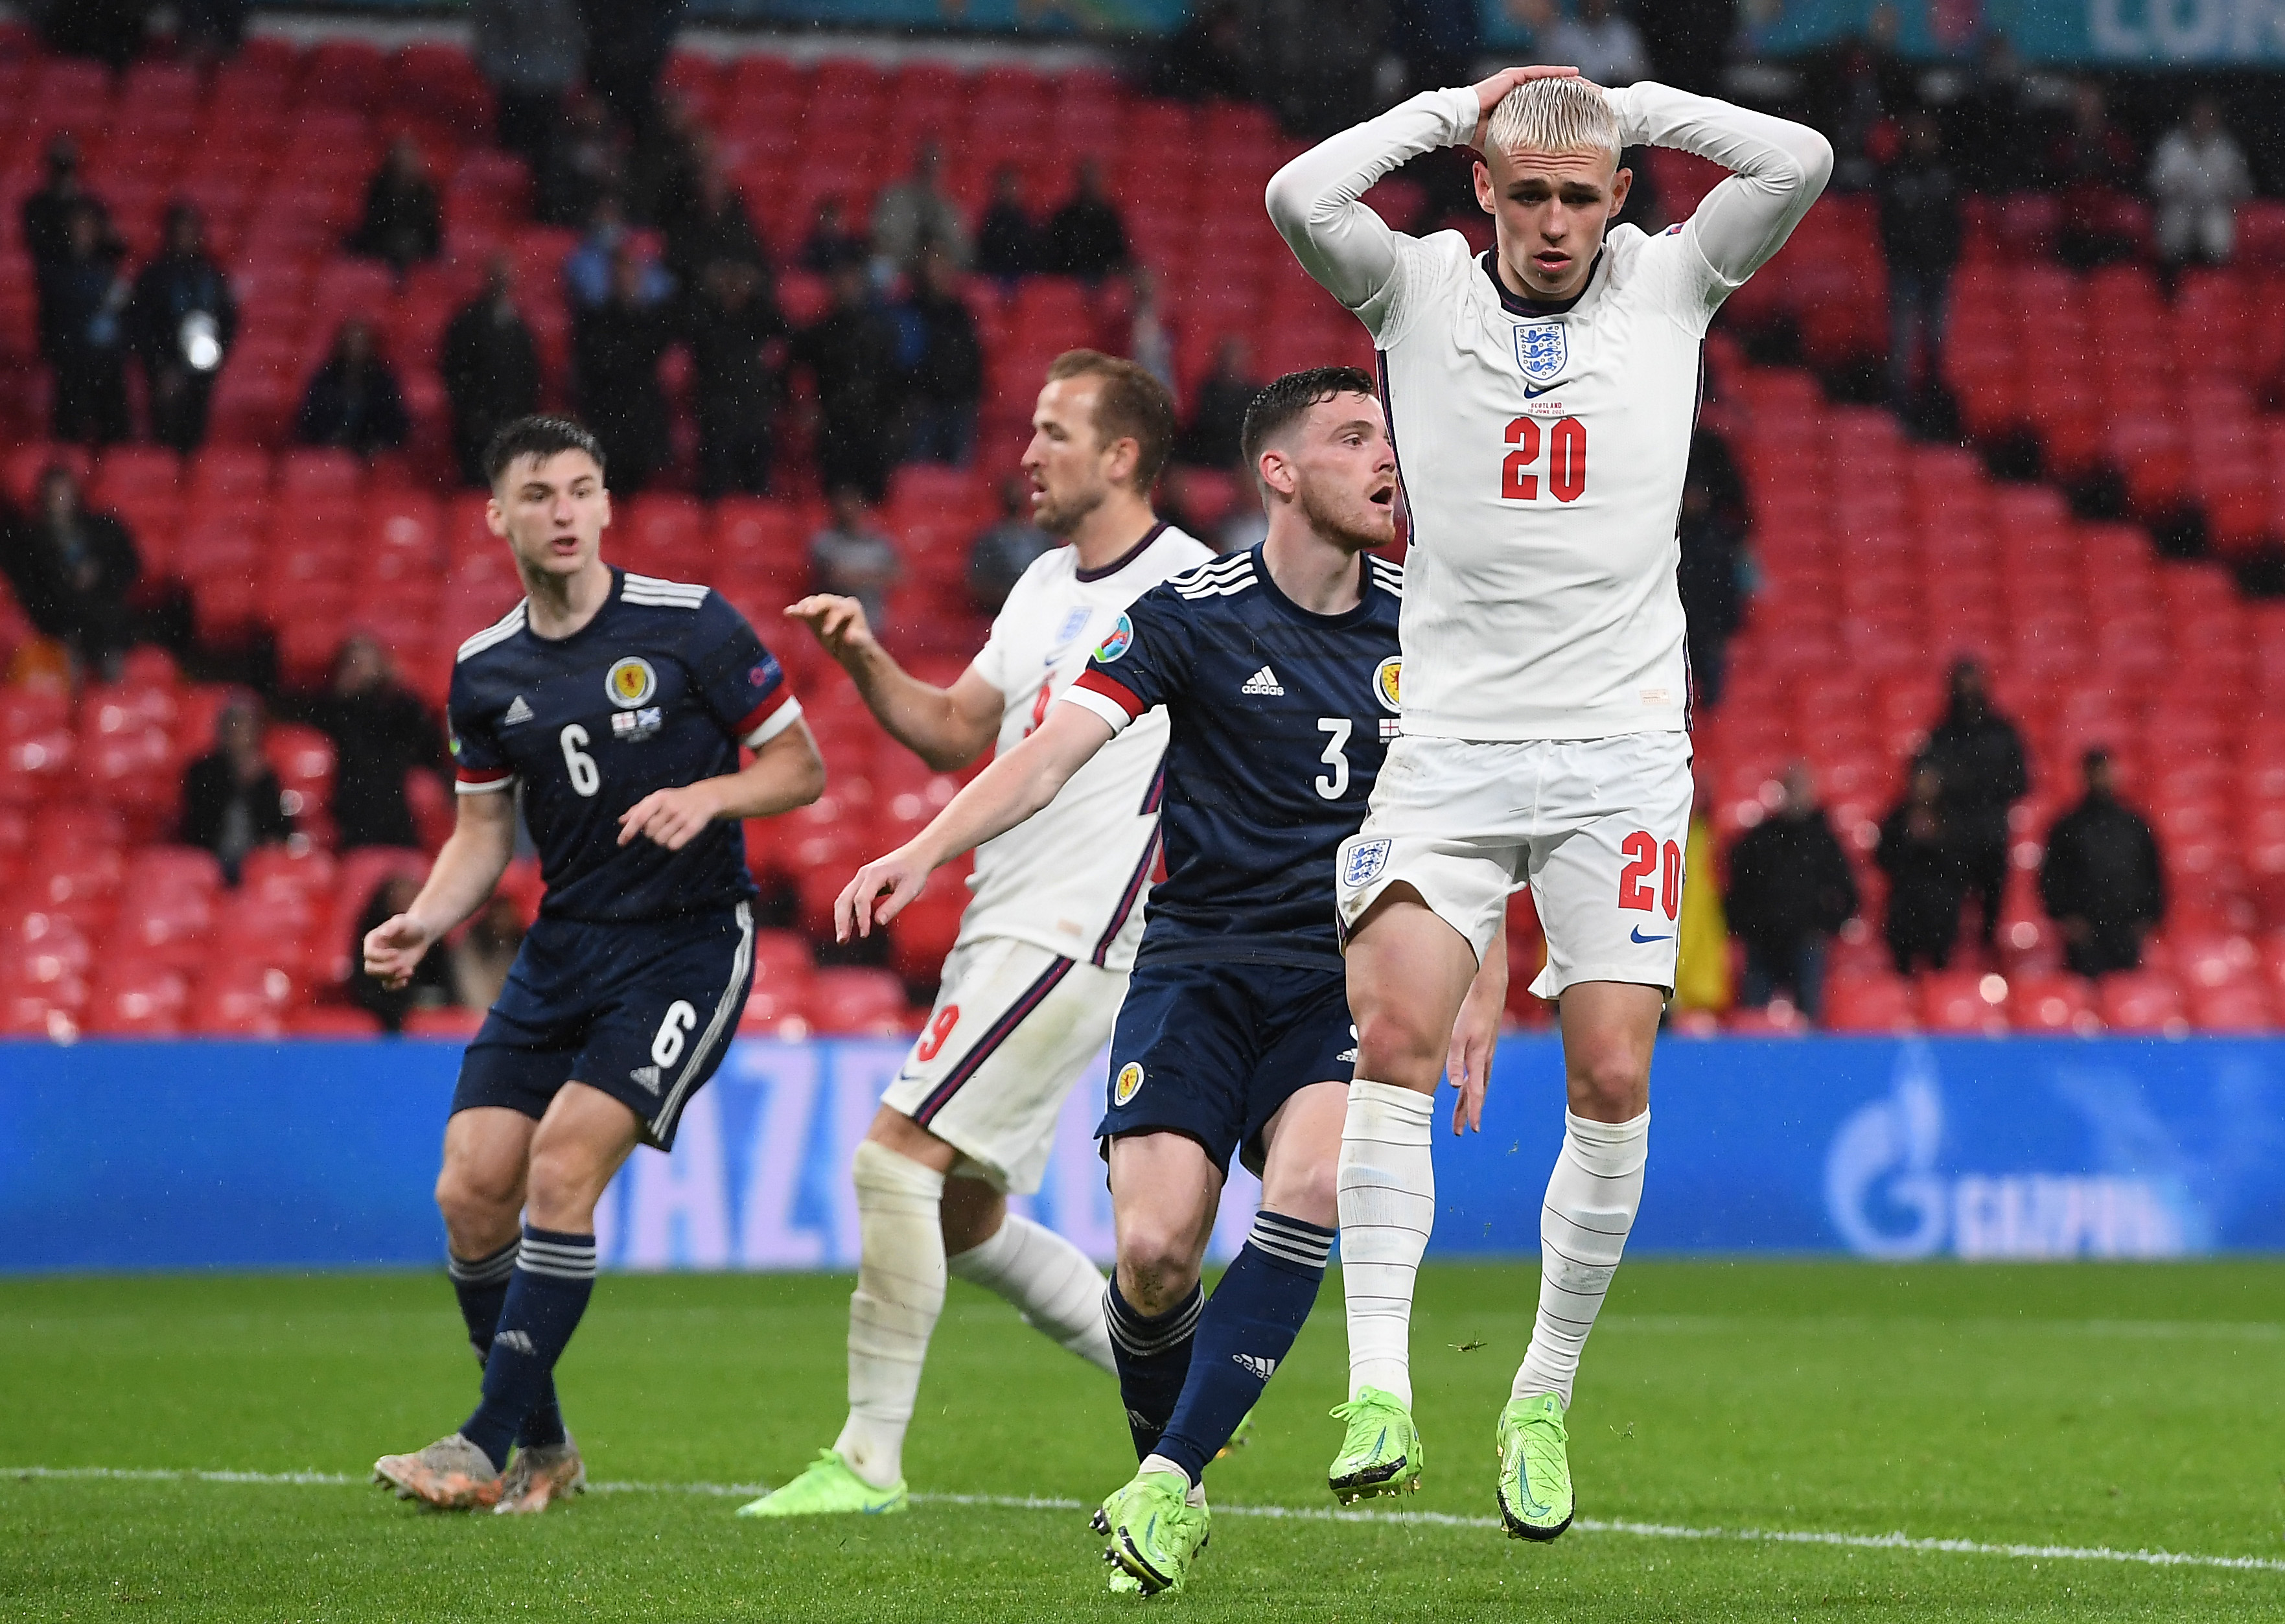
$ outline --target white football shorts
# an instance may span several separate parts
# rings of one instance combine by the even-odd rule
[[[1436,914],[1468,938],[1480,959],[1503,928],[1507,898],[1521,883],[1532,890],[1548,945],[1548,962],[1529,990],[1551,1000],[1574,982],[1612,981],[1673,988],[1687,825],[1694,799],[1688,734],[1658,731],[1585,741],[1474,741],[1405,734],[1391,743],[1361,830],[1343,843],[1337,859],[1337,906],[1345,938],[1389,884],[1409,883]]]
[[[986,937],[956,944],[946,961],[940,990],[929,1022],[882,1102],[953,1146],[962,1155],[952,1173],[985,1180],[1003,1191],[1033,1194],[1041,1184],[1061,1108],[1072,1087],[1109,1042],[1128,976],[1008,938]]]

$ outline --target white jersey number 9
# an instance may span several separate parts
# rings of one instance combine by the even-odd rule
[[[1347,791],[1351,778],[1350,766],[1344,751],[1353,732],[1353,720],[1347,718],[1320,718],[1317,722],[1318,730],[1331,735],[1321,758],[1333,769],[1330,774],[1319,776],[1314,780],[1314,788],[1322,798],[1337,801]]]
[[[572,786],[577,793],[586,797],[595,796],[600,788],[600,774],[594,760],[580,748],[589,743],[591,736],[584,726],[575,723],[567,726],[561,730],[559,740]]]
[[[1545,478],[1548,493],[1567,505],[1583,494],[1587,465],[1587,435],[1582,422],[1568,416],[1555,422],[1545,432],[1547,459]],[[1520,417],[1512,420],[1505,430],[1505,442],[1515,448],[1504,458],[1502,498],[1510,500],[1535,501],[1539,497],[1540,476],[1528,471],[1539,460],[1543,438],[1542,425],[1536,418]]]

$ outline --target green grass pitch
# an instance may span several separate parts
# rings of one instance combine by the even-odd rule
[[[770,1526],[734,1519],[726,1486],[785,1479],[840,1424],[846,1277],[607,1277],[561,1374],[567,1410],[602,1491],[534,1520],[434,1514],[361,1484],[374,1455],[428,1442],[470,1407],[475,1373],[443,1275],[63,1279],[0,1282],[0,1618],[51,1620],[714,1619],[1077,1620],[1146,1612],[1197,1620],[2285,1620],[2285,1263],[1967,1267],[1635,1260],[1625,1267],[1592,1345],[1571,1422],[1582,1524],[1551,1548],[1510,1542],[1491,1528],[1491,1425],[1529,1327],[1536,1277],[1530,1267],[1440,1266],[1423,1274],[1414,1346],[1426,1484],[1406,1510],[1335,1521],[1323,1486],[1346,1369],[1337,1277],[1263,1404],[1257,1442],[1209,1473],[1221,1515],[1188,1595],[1146,1603],[1111,1597],[1082,1512],[1133,1468],[1111,1384],[1021,1326],[1002,1305],[956,1283],[932,1354],[906,1463],[921,1503],[906,1517]],[[1973,1542],[1975,1550],[1738,1538],[1742,1531]],[[2085,1554],[2104,1549],[2257,1559],[2255,1565],[2155,1565]],[[255,1479],[86,1474],[96,1468],[262,1474]]]

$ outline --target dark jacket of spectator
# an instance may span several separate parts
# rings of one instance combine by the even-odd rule
[[[296,420],[296,436],[303,444],[340,447],[363,456],[403,446],[411,429],[400,388],[392,372],[373,348],[370,331],[361,319],[353,318],[342,325],[332,353],[308,384]]]
[[[483,454],[491,437],[506,423],[537,410],[542,381],[537,342],[515,302],[508,264],[498,258],[488,267],[486,288],[455,314],[442,336],[440,375],[452,410],[455,451],[465,482],[483,485]]]
[[[106,256],[116,259],[125,252],[105,205],[84,184],[79,174],[80,153],[76,139],[66,132],[51,140],[46,154],[47,179],[40,188],[25,197],[19,214],[22,245],[35,270],[68,255],[71,216],[82,208],[93,212],[98,242]]]
[[[2021,735],[2012,723],[1991,706],[1980,666],[1965,660],[1953,668],[1951,705],[1943,721],[1932,732],[1919,760],[1940,775],[1943,798],[1966,884],[1982,898],[1983,938],[1988,945],[1996,929],[2006,870],[2009,809],[2029,791],[2027,758]]]
[[[973,264],[978,273],[1005,279],[1018,278],[1039,269],[1040,230],[1022,201],[1020,174],[1011,166],[1002,165],[994,174],[991,196],[978,223]]]
[[[127,596],[140,575],[140,557],[124,524],[112,514],[88,512],[82,505],[75,476],[59,466],[43,474],[34,508],[10,527],[5,557],[0,563],[27,618],[40,632],[66,645],[83,668],[101,671],[131,641]]]
[[[1074,193],[1051,216],[1043,233],[1039,269],[1050,272],[1097,281],[1127,262],[1128,247],[1121,216],[1104,190],[1099,166],[1091,159],[1080,163]]]
[[[716,164],[709,163],[700,170],[691,202],[664,222],[666,265],[684,288],[695,288],[711,265],[723,260],[748,265],[766,274],[769,258],[743,194]]]
[[[822,480],[828,490],[849,485],[876,502],[883,495],[899,404],[897,333],[888,317],[870,302],[862,265],[851,265],[836,273],[835,306],[795,339],[796,361],[808,369],[815,383],[820,417],[818,455]]]
[[[1213,370],[1199,385],[1193,412],[1179,447],[1182,461],[1199,467],[1229,469],[1237,466],[1242,457],[1242,432],[1245,413],[1261,386],[1252,373],[1245,341],[1232,335],[1221,341]]]
[[[1781,811],[1743,834],[1731,851],[1729,890],[1724,903],[1730,929],[1739,939],[1773,958],[1791,953],[1806,937],[1832,935],[1857,913],[1858,891],[1848,859],[1822,807],[1811,805]]]
[[[226,878],[234,885],[244,857],[257,845],[284,842],[294,834],[294,822],[285,807],[281,784],[262,754],[262,722],[251,705],[239,702],[224,710],[217,720],[216,749],[192,763],[185,773],[179,841],[213,851],[220,860]]]
[[[2087,788],[2083,801],[2056,821],[2049,834],[2039,877],[2042,905],[2063,930],[2067,963],[2075,973],[2091,977],[2139,966],[2143,932],[2164,916],[2164,878],[2158,844],[2148,822],[2116,797],[2108,759],[2096,753],[2086,762]]]
[[[698,428],[701,494],[711,499],[733,490],[762,495],[770,489],[773,421],[782,399],[788,326],[755,265],[742,262],[719,259],[710,265],[687,314],[686,330],[692,358]]]
[[[406,774],[416,769],[440,770],[446,760],[443,732],[420,700],[395,680],[383,651],[372,639],[358,634],[346,640],[336,657],[331,679],[325,691],[285,703],[285,713],[325,733],[335,746],[336,768],[332,805],[340,848],[418,845],[418,835],[406,795]]]
[[[523,156],[544,177],[557,133],[563,98],[581,75],[584,35],[573,0],[470,0],[473,51],[479,70],[493,88],[498,104],[498,134],[501,145]]]
[[[2132,248],[2112,228],[2113,210],[2135,180],[2136,155],[2132,144],[2108,118],[2100,88],[2085,82],[2076,89],[2071,123],[2053,147],[2053,180],[2061,194],[2061,224],[2057,244],[2058,254],[2066,263],[2083,269],[2115,259]]]
[[[978,609],[987,615],[997,615],[1015,584],[1036,559],[1056,545],[1055,541],[1032,522],[1028,483],[1019,479],[1010,479],[1002,482],[1001,492],[1001,518],[978,534],[971,545],[966,572],[967,585]]]
[[[947,266],[941,276],[924,276],[907,304],[921,331],[921,348],[908,379],[910,389],[925,403],[972,405],[983,392],[985,357],[974,316],[959,293]]]
[[[669,313],[642,297],[644,263],[624,252],[615,262],[612,294],[601,304],[577,313],[572,332],[576,391],[581,415],[605,446],[614,490],[636,492],[669,463],[671,449],[668,406],[658,368],[675,335]]]
[[[130,309],[132,342],[143,367],[150,396],[153,435],[160,442],[188,453],[204,443],[208,406],[215,384],[237,334],[239,311],[227,277],[205,248],[203,221],[195,209],[183,205],[169,213],[166,250],[144,268],[136,279]]]
[[[1150,89],[1152,95],[1193,101],[1213,99],[1241,101],[1252,99],[1259,90],[1245,54],[1238,5],[1225,3],[1193,9],[1182,27],[1170,39],[1151,75]],[[1428,82],[1445,83],[1440,77]]]
[[[1685,614],[1686,640],[1691,672],[1700,700],[1709,708],[1719,706],[1725,686],[1727,645],[1743,621],[1743,600],[1739,580],[1745,552],[1743,533],[1736,522],[1721,509],[1708,483],[1687,477],[1677,522],[1677,590]]]
[[[419,884],[406,875],[387,877],[377,886],[355,926],[349,950],[352,970],[346,991],[351,1002],[373,1014],[388,1033],[399,1033],[408,1015],[417,1008],[440,1008],[454,1002],[456,988],[452,953],[441,944],[423,955],[404,988],[390,989],[365,971],[361,945],[369,933],[408,908],[418,895]]]
[[[844,200],[836,195],[821,199],[810,231],[804,241],[799,256],[800,268],[817,275],[835,276],[850,266],[863,266],[870,258],[870,248],[865,238],[847,226]]]
[[[1948,277],[1960,256],[1963,236],[1962,210],[1963,187],[1954,168],[1936,137],[1934,122],[1920,117],[1912,121],[1903,153],[1878,174],[1879,225],[1888,265],[1926,276]]]
[[[1881,823],[1876,859],[1891,883],[1884,932],[1899,975],[1910,975],[1923,963],[1938,969],[1947,967],[1957,936],[1965,886],[1952,820],[1943,803],[1943,781],[1934,770],[1924,765],[1915,769],[1906,796]]]
[[[441,250],[443,228],[441,207],[436,188],[423,169],[417,147],[408,137],[400,137],[390,145],[381,164],[368,183],[360,224],[344,244],[350,253],[386,262],[401,272],[412,264],[434,258]]]
[[[126,313],[131,293],[117,261],[100,240],[95,215],[83,206],[69,216],[65,256],[41,266],[37,279],[40,349],[52,370],[51,431],[58,440],[108,443],[126,438],[130,430],[125,388]]]

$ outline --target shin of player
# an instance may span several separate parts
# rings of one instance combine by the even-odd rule
[[[458,1431],[416,1454],[382,1457],[375,1474],[404,1494],[440,1506],[531,1512],[584,1483],[584,1471],[556,1404],[552,1372],[586,1308],[596,1270],[594,1205],[638,1142],[670,1148],[682,1106],[711,1076],[751,984],[753,923],[740,821],[804,805],[822,790],[824,769],[779,667],[737,611],[705,588],[614,571],[599,555],[609,509],[601,446],[574,422],[539,417],[508,425],[487,453],[494,486],[487,521],[510,545],[526,595],[508,616],[461,647],[450,702],[459,792],[458,823],[412,907],[373,930],[363,945],[368,972],[401,986],[426,951],[488,899],[514,852],[519,801],[541,855],[549,893],[502,994],[464,1058],[436,1191],[450,1243],[450,1273],[483,1368],[483,1400]]]
[[[1007,1211],[1006,1194],[1038,1189],[1064,1098],[1102,1047],[1126,985],[1157,842],[1151,785],[1164,746],[1164,722],[1108,750],[1050,813],[979,850],[972,890],[930,1018],[853,1158],[862,1247],[848,1334],[848,1418],[834,1444],[784,1487],[741,1510],[754,1517],[891,1511],[907,1504],[901,1453],[949,1276],[962,1277],[1001,1296],[1054,1341],[1108,1371],[1113,1365],[1100,1270],[1066,1238]],[[846,669],[885,730],[940,772],[960,769],[995,745],[1004,755],[1032,733],[1136,594],[1211,555],[1200,544],[1156,520],[1148,496],[1172,442],[1174,408],[1158,384],[1133,363],[1080,350],[1058,357],[1039,397],[1024,465],[1040,527],[1070,543],[1037,559],[1011,592],[984,650],[948,690],[905,673],[875,639],[854,600],[814,596],[790,608]]]

